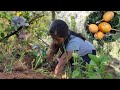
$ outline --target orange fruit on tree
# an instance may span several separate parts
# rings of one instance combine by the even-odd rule
[[[99,40],[103,39],[103,38],[105,35],[103,32],[99,31],[95,33],[94,36],[95,38]]]
[[[112,11],[107,11],[103,16],[103,20],[106,22],[108,22],[113,19],[114,15],[114,12]]]
[[[98,29],[104,33],[106,33],[110,32],[112,28],[110,24],[106,22],[102,22],[98,25]]]
[[[92,24],[88,25],[88,28],[91,33],[96,33],[98,30],[98,26],[95,24]]]

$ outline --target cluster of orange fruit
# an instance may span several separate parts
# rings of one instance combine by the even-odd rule
[[[112,11],[106,11],[108,12],[104,13],[103,18],[99,24],[98,25],[94,24],[89,24],[88,27],[89,32],[93,33],[95,38],[99,40],[103,39],[105,35],[105,34],[110,32],[112,28],[110,24],[108,23],[113,19],[114,15],[114,12]]]

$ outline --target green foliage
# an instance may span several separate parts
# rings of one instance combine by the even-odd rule
[[[37,66],[41,63],[43,63],[41,61],[41,57],[39,56],[37,56],[35,60],[35,65],[34,69],[36,69]]]
[[[117,29],[115,28],[119,28],[118,27],[120,24],[119,25],[120,21],[120,15],[119,15],[115,13],[115,15],[113,19],[109,22],[112,28]]]
[[[76,70],[74,70],[72,74],[72,78],[76,78],[80,75],[80,71]]]
[[[38,67],[42,67],[43,63],[44,65],[44,61],[46,58],[46,48],[40,48],[40,50],[36,51],[37,50],[33,50],[33,52],[32,52],[35,58],[34,63],[33,69],[36,69]]]
[[[32,12],[28,11],[22,11],[22,15],[26,20],[27,18],[27,22],[30,18],[30,13]]]
[[[76,31],[76,21],[74,16],[71,16],[71,29],[75,31]]]
[[[21,55],[19,59],[20,62],[22,60],[24,55],[25,55],[25,52],[23,51],[22,50]]]
[[[3,38],[5,36],[4,33],[1,33],[1,37]]]
[[[4,18],[8,20],[11,20],[15,13],[11,11],[1,11],[0,14],[0,18]]]
[[[88,24],[93,23],[91,24],[96,24],[96,22],[101,20],[102,16],[102,12],[98,11],[94,12],[93,13],[88,16],[90,17],[87,17],[87,22]],[[85,27],[86,27],[86,26],[85,25]]]
[[[120,39],[120,32],[114,35],[112,35],[112,39],[115,40]]]
[[[70,67],[66,69],[69,69],[67,70],[66,70],[68,78],[79,79],[85,79],[83,78],[90,79],[111,79],[112,77],[113,76],[109,73],[106,73],[106,70],[107,62],[108,64],[111,59],[111,56],[104,54],[104,53],[99,56],[98,56],[91,54],[88,55],[92,61],[91,60],[90,64],[86,64],[86,66],[84,66],[82,65],[83,61],[81,57],[75,52],[73,54],[74,64],[73,62],[74,68],[71,72],[70,69],[71,71]],[[86,70],[87,71],[82,71],[82,68],[85,68]]]
[[[28,32],[33,34],[32,35],[29,40],[24,40],[22,41],[18,39],[19,38],[15,36],[17,35],[14,35],[8,38],[9,39],[4,39],[1,43],[0,41],[1,46],[0,47],[3,47],[0,50],[1,54],[0,52],[0,59],[1,63],[0,64],[1,64],[5,61],[9,61],[6,66],[7,70],[5,71],[7,72],[12,70],[12,65],[14,60],[19,59],[17,60],[22,60],[25,54],[26,53],[30,53],[30,55],[34,55],[35,56],[35,60],[33,64],[34,64],[34,68],[35,70],[38,66],[42,66],[43,62],[46,57],[46,50],[47,50],[44,43],[43,42],[39,40],[39,38],[40,37],[45,39],[47,39],[47,32],[49,28],[49,26],[51,22],[51,18],[50,14],[46,11],[47,12],[42,12],[42,11],[38,13],[35,10],[34,15],[32,11],[20,11],[22,12],[21,16],[23,16],[27,21],[27,22],[34,18],[34,17],[39,15],[43,15],[43,16],[37,19],[31,24],[29,28],[24,28],[25,32],[28,33]],[[1,39],[15,31],[18,27],[19,26],[11,26],[11,22],[10,22],[15,15],[16,17],[16,12],[12,11],[8,12],[10,11],[1,11],[0,14],[0,39]],[[36,43],[41,46],[40,51],[41,52],[37,52],[33,50],[28,50],[27,48],[28,44],[31,44],[31,46],[35,44]],[[18,54],[21,56],[18,58],[16,58],[17,53]],[[37,57],[38,53],[40,53],[39,57],[38,55]],[[39,37],[37,37],[35,36],[38,35]],[[18,35],[20,34],[19,32]]]
[[[80,79],[84,77],[84,74],[80,68],[83,68],[82,62],[83,64],[82,59],[77,53],[78,52],[73,52],[72,54],[74,62],[73,65],[75,66],[73,67],[72,68],[70,64],[70,68],[68,63],[68,67],[66,68],[67,70],[66,69],[67,75],[68,78],[76,79]],[[81,62],[80,63],[80,61],[81,61]]]
[[[46,56],[46,52],[48,47],[44,44],[42,40],[43,40],[47,43],[51,42],[51,38],[48,35],[48,33],[49,27],[52,21],[51,17],[51,13],[50,13],[47,11],[34,11],[36,12],[28,11],[22,11],[21,10],[22,14],[21,16],[25,17],[26,20],[29,21],[34,17],[39,15],[43,15],[43,14],[45,15],[35,20],[28,28],[24,28],[23,31],[24,29],[26,33],[32,33],[32,35],[29,40],[25,40],[21,41],[16,35],[14,35],[7,39],[5,39],[1,42],[0,43],[0,65],[6,61],[7,61],[6,68],[5,72],[11,72],[13,68],[13,64],[14,60],[22,60],[25,54],[25,53],[29,53],[29,54],[34,56],[34,59],[32,63],[34,64],[33,67],[34,71],[35,70],[39,68],[42,68],[42,66],[45,62]],[[107,61],[110,60],[108,55],[101,54],[102,50],[101,52],[100,50],[103,49],[102,45],[104,45],[104,41],[100,41],[102,42],[98,43],[101,47],[98,46],[99,50],[100,51],[99,55],[101,55],[98,57],[90,55],[90,56],[92,59],[91,63],[87,65],[86,66],[86,67],[83,66],[82,63],[83,62],[81,57],[76,54],[76,52],[73,53],[74,63],[74,70],[72,71],[70,66],[68,64],[67,69],[67,74],[69,78],[78,79],[86,78],[91,79],[96,78],[111,78],[111,75],[106,74],[106,76],[104,76],[105,74],[104,72],[105,68],[104,66]],[[0,14],[0,39],[1,39],[15,31],[18,27],[16,26],[11,26],[11,20],[15,15],[16,17],[16,12],[14,11],[1,11]],[[74,30],[76,30],[76,21],[74,16],[71,16],[71,28]],[[28,49],[27,47],[29,43],[31,46],[35,46],[33,45],[36,44],[39,46],[40,46],[40,50],[37,51],[33,49]],[[99,21],[101,17],[96,17],[92,19],[90,23],[93,22]],[[118,23],[118,17],[115,18],[117,22],[111,21],[111,23],[115,24],[112,26],[116,25],[115,28],[119,26],[117,23]],[[118,32],[116,36],[116,34],[111,37],[115,39],[115,40],[120,37],[119,36]],[[88,71],[84,72],[80,69],[83,68],[83,67],[87,69],[87,70]],[[20,58],[16,58],[16,56],[18,53],[21,57]],[[89,38],[93,40],[91,37]],[[99,13],[98,16],[100,16]],[[93,71],[96,70],[96,72]],[[93,17],[95,16],[90,16]],[[19,32],[18,35],[20,34]]]
[[[93,69],[90,69],[94,71],[95,70],[95,74],[93,71],[92,73],[96,75],[97,74],[103,79],[111,77],[108,75],[110,74],[107,74],[105,70],[106,70],[106,64],[110,59],[111,57],[109,55],[101,54],[102,55],[98,57],[94,55],[90,54],[89,55],[89,56],[93,62],[94,62],[96,66],[95,65]],[[90,66],[91,68],[91,65]],[[88,65],[88,67],[89,67],[89,66]],[[96,68],[97,69],[95,69],[95,68]]]

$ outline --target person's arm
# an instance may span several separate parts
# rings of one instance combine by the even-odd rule
[[[56,67],[54,72],[55,72],[56,75],[60,73],[61,73],[61,72],[63,69],[65,65],[72,57],[73,50],[74,51],[78,51],[79,49],[80,44],[81,43],[77,42],[78,41],[74,39],[73,41],[69,42],[66,48],[67,55],[65,52],[61,57],[60,57],[58,61],[59,61],[59,62]]]
[[[65,65],[72,57],[72,52],[74,51],[67,51],[67,54],[66,52],[60,57],[58,61],[59,61],[55,69],[55,71],[54,72],[56,76],[57,74],[58,76],[59,72],[60,74],[63,69]]]
[[[50,47],[47,52],[47,58],[46,58],[48,62],[51,62],[52,61],[55,54],[57,54],[58,50],[59,50],[59,46],[53,43],[52,43]]]

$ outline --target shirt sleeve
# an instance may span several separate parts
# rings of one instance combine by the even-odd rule
[[[70,51],[79,50],[79,43],[75,41],[72,41],[71,43],[70,41],[66,47],[66,51]]]

